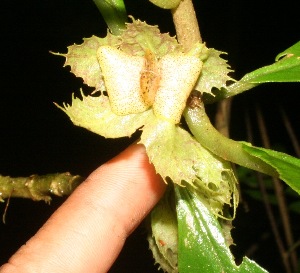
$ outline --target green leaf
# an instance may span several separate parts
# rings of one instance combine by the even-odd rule
[[[155,167],[157,174],[158,172],[167,183],[171,180],[176,184],[181,185],[186,182],[194,187],[197,192],[205,197],[203,200],[210,205],[212,211],[217,215],[222,214],[224,204],[231,206],[236,207],[238,202],[238,195],[236,187],[237,182],[231,167],[230,163],[217,157],[203,147],[189,133],[178,126],[158,118],[154,118],[143,127],[140,143],[145,145],[148,157]]]
[[[242,144],[245,151],[251,155],[256,157],[262,160],[274,168],[275,168],[279,175],[279,178],[286,182],[289,186],[299,194],[300,194],[300,159],[291,156],[284,153],[262,148],[252,146],[250,143],[243,143]]]
[[[300,57],[294,55],[292,56],[287,56],[281,59],[275,63],[271,65],[263,67],[245,75],[240,81],[251,83],[259,84],[269,82],[296,82],[300,81]]]
[[[292,46],[276,56],[275,60],[278,61],[280,58],[285,57],[289,58],[292,57],[299,57],[300,55],[300,41],[298,42]]]
[[[64,107],[57,106],[64,111],[75,125],[82,127],[107,138],[129,137],[139,128],[143,126],[148,118],[154,115],[151,109],[142,113],[135,114],[131,114],[124,116],[120,116],[113,113],[111,109],[108,97],[103,95],[99,96],[84,96],[82,93],[82,99],[76,98],[73,95],[72,105],[68,105],[64,104]]]
[[[239,81],[227,87],[228,92],[224,97],[229,97],[245,91],[250,89],[260,84],[270,82],[300,82],[300,41],[294,45],[281,53],[277,55],[275,63],[268,66],[265,66],[247,74]]]
[[[175,191],[177,202],[178,228],[178,268],[180,273],[214,273],[216,272],[247,273],[251,272],[256,273],[265,273],[266,271],[260,267],[254,262],[245,257],[240,267],[236,265],[233,257],[227,245],[220,225],[217,219],[214,215],[189,188],[185,188],[176,186]]]

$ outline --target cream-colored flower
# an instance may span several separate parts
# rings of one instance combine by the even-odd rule
[[[97,54],[109,98],[113,112],[118,115],[123,115],[134,114],[143,112],[152,106],[156,116],[175,124],[179,123],[181,116],[186,104],[187,99],[195,84],[200,74],[202,66],[202,62],[199,57],[186,54],[168,54],[157,60],[151,51],[147,50],[145,56],[131,56],[114,47],[108,46],[102,46],[98,49]]]

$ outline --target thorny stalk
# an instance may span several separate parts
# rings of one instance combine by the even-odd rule
[[[73,190],[83,181],[83,178],[78,175],[74,176],[67,172],[65,173],[59,173],[43,175],[42,176],[36,175],[32,175],[29,177],[17,177],[15,178],[7,176],[0,176],[0,202],[7,198],[14,197],[29,198],[34,201],[38,201],[42,200],[48,203],[50,202],[52,194],[57,196],[70,195]]]

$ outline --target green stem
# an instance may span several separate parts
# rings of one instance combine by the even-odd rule
[[[227,87],[227,92],[225,93],[224,94],[223,98],[228,98],[242,93],[243,92],[247,91],[259,85],[260,84],[256,83],[246,82],[241,80],[237,82],[232,84]]]
[[[241,142],[238,142],[228,138],[219,133],[212,125],[208,117],[205,112],[204,104],[199,100],[196,107],[186,107],[184,114],[185,119],[191,131],[194,136],[202,145],[213,153],[225,160],[230,161],[237,164],[278,178],[278,173],[270,166],[261,160],[249,154],[243,150]]]
[[[192,107],[194,108],[187,107],[184,113],[185,118],[191,131],[199,142],[210,151],[224,159],[251,169],[265,173],[275,177],[278,176],[277,172],[271,167],[259,159],[250,155],[243,150],[241,143],[227,138],[218,132],[212,125],[205,112],[204,104],[201,101],[198,107]],[[177,8],[172,10],[173,20],[175,25],[178,41],[183,45],[186,50],[188,50],[197,42],[202,42],[199,28],[193,5],[191,0],[182,0]]]
[[[20,177],[14,178],[6,176],[0,176],[0,202],[7,198],[14,197],[28,198],[33,200],[38,201],[42,200],[48,203],[51,201],[51,194],[59,196],[68,195],[83,181],[83,178],[78,175],[74,176],[67,172],[68,173],[59,173],[43,175],[44,176],[33,175],[29,177]]]
[[[112,34],[116,35],[120,35],[123,29],[125,29],[125,23],[127,20],[127,14],[125,6],[123,0],[93,0],[102,15]]]
[[[176,31],[176,35],[178,40],[180,44],[182,44],[186,51],[188,51],[198,42],[202,42],[200,31],[198,23],[193,5],[192,0],[182,0],[176,8],[171,10]]]

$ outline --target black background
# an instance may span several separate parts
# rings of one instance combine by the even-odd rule
[[[104,36],[106,32],[106,26],[92,0],[12,1],[5,0],[0,3],[1,65],[0,106],[0,171],[1,175],[20,176],[69,171],[75,174],[87,175],[98,166],[121,151],[134,140],[130,139],[107,140],[83,129],[73,126],[65,114],[54,106],[52,102],[70,102],[71,92],[77,92],[82,85],[82,81],[69,72],[69,68],[63,68],[64,59],[50,54],[49,51],[65,52],[68,45],[81,43],[83,37]],[[298,1],[285,1],[280,6],[276,6],[273,1],[222,1],[194,1],[203,39],[208,46],[230,53],[227,57],[235,72],[234,77],[239,78],[244,74],[262,66],[272,63],[276,55],[298,41],[300,32],[299,5]],[[268,84],[234,98],[232,114],[232,137],[236,139],[246,139],[245,128],[242,116],[246,108],[253,117],[257,102],[264,112],[271,138],[272,145],[283,144],[289,152],[293,153],[281,122],[277,107],[282,106],[289,116],[299,137],[299,120],[297,115],[299,102],[299,84]],[[7,225],[0,224],[0,262],[4,263],[10,255],[29,239],[63,201],[63,198],[54,198],[51,206],[26,200],[12,200],[6,217]],[[120,257],[110,272],[156,272],[145,238],[144,229],[140,227],[129,239]],[[128,14],[152,24],[161,25],[161,31],[175,34],[169,12],[156,8],[145,0],[134,1],[126,1]],[[241,214],[242,224],[236,223],[237,229],[241,226],[240,233],[236,232],[236,243],[243,242],[239,256],[253,243],[243,237],[256,239],[256,233],[270,229],[265,221],[260,224],[257,219],[266,217],[259,206],[253,206],[247,214],[242,209]],[[273,239],[269,239],[254,258],[273,272],[282,272]],[[0,211],[4,209],[5,204],[1,204]],[[259,231],[253,228],[258,225]]]

